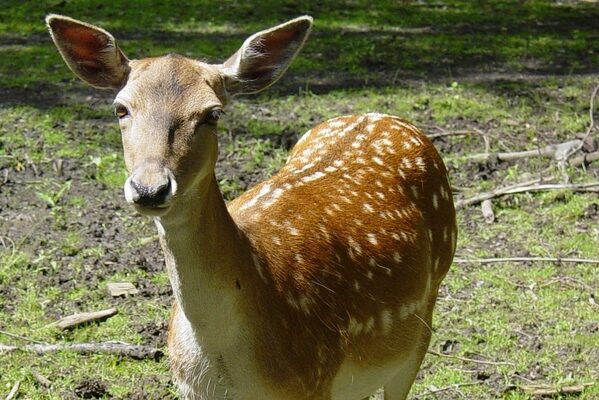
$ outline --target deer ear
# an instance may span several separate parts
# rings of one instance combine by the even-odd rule
[[[303,45],[312,27],[313,19],[308,16],[303,16],[266,30],[259,32],[249,37],[243,44],[239,50],[220,66],[225,77],[227,91],[232,95],[257,92],[266,88],[278,80],[284,73]]]
[[[94,87],[105,89],[120,89],[125,83],[130,70],[129,61],[119,48],[113,36],[105,30],[68,17],[51,14],[46,17],[46,22],[53,40],[60,53],[68,66],[77,76]]]

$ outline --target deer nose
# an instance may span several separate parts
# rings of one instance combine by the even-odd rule
[[[173,182],[169,174],[159,174],[162,176],[152,178],[152,184],[144,184],[139,177],[133,176],[128,178],[125,184],[125,196],[128,203],[144,207],[154,208],[166,206],[171,198],[174,194],[174,190],[176,186]]]

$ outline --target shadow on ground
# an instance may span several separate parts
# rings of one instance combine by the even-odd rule
[[[44,30],[43,16],[50,12],[62,13],[100,25],[114,33],[129,56],[135,58],[173,51],[217,63],[230,54],[254,31],[302,14],[312,14],[316,20],[315,29],[302,54],[286,77],[271,90],[271,95],[286,95],[303,90],[319,93],[352,88],[400,86],[416,81],[461,81],[480,82],[533,80],[539,77],[596,73],[599,62],[599,31],[595,28],[599,15],[599,7],[585,2],[525,1],[475,2],[453,1],[427,3],[416,1],[333,1],[322,4],[264,1],[253,4],[222,1],[185,2],[176,6],[155,1],[137,0],[125,9],[115,9],[98,1],[40,3],[11,1],[0,13],[4,23],[0,24],[0,106],[24,104],[39,108],[90,98],[110,98],[110,93],[99,94],[76,83],[60,59]]]

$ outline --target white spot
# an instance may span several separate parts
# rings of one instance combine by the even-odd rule
[[[345,161],[339,160],[335,160],[334,162],[333,160],[333,165],[338,168],[342,166],[343,166],[344,162]]]
[[[371,159],[377,164],[383,166],[381,165],[385,165],[384,164],[383,160],[378,157],[376,157],[376,156]]]
[[[351,237],[348,237],[348,243],[351,249],[351,250],[355,251],[359,256],[362,252],[361,246]]]
[[[306,164],[300,169],[294,171],[294,174],[300,174],[313,167],[314,167],[314,163],[309,163],[307,164]]]
[[[323,236],[324,236],[325,240],[329,241],[330,240],[330,236],[325,226],[321,224],[319,224],[319,229]]]
[[[325,172],[329,173],[333,173],[333,172],[337,171],[337,168],[332,166],[329,166],[325,168]]]
[[[437,193],[433,193],[432,199],[432,203],[435,210],[438,210],[439,205],[438,202],[438,197]]]
[[[297,254],[295,256],[295,261],[298,263],[303,263],[304,260],[302,256],[303,255]]]
[[[374,211],[373,207],[369,204],[368,203],[364,203],[363,206],[364,211],[367,212],[372,213]]]
[[[412,164],[410,160],[406,158],[404,158],[402,162],[404,166],[406,169],[410,169],[412,168]]]
[[[346,122],[339,119],[335,119],[328,122],[328,125],[333,128],[340,128],[348,124]]]
[[[302,181],[307,183],[313,181],[320,179],[325,176],[327,175],[322,172],[318,171],[313,174],[302,178]]]
[[[296,309],[298,309],[300,308],[298,303],[295,299],[291,294],[292,293],[287,293],[286,298],[287,303],[291,306]]]
[[[295,227],[291,226],[289,228],[289,234],[294,235],[292,236],[297,236],[299,235],[299,231]]]
[[[442,185],[440,188],[441,195],[444,200],[448,200],[448,193]]]
[[[348,332],[353,336],[355,336],[359,335],[362,331],[364,327],[364,325],[352,317],[350,317],[349,322],[348,328]]]
[[[302,296],[299,301],[299,305],[302,310],[305,314],[310,314],[310,306],[309,308],[310,301],[308,297],[304,296]]]
[[[380,192],[376,192],[375,194],[382,200],[386,199],[385,198],[385,195],[384,194]]]
[[[410,139],[413,144],[414,142],[414,145],[419,146],[423,143],[420,140],[413,136],[411,136]]]
[[[399,241],[401,240],[399,235],[396,233],[392,233],[391,235],[394,240]]]
[[[252,254],[252,259],[255,267],[261,279],[265,282],[267,282],[266,276],[265,276],[262,265],[257,255],[253,253]]]
[[[419,195],[418,188],[415,186],[411,186],[410,188],[414,197],[414,198],[418,199]]]
[[[426,169],[426,165],[424,161],[421,157],[416,157],[414,161],[415,161],[416,164],[421,171],[425,171]]]
[[[454,228],[451,232],[451,246],[453,250],[454,251],[455,251],[457,242],[457,233],[455,229]]]
[[[274,204],[282,194],[284,191],[283,189],[279,188],[278,188],[273,191],[271,196],[270,199],[263,204],[263,208],[267,208]]]
[[[258,200],[269,192],[271,187],[270,184],[264,184],[258,194],[255,196],[249,201],[244,204],[240,207],[240,210],[244,210],[253,206],[257,203]]]
[[[366,235],[369,242],[376,246],[377,244],[378,246],[378,242],[375,234],[371,233],[370,233]]]
[[[392,315],[391,310],[387,309],[386,309],[381,312],[381,325],[383,334],[386,335],[390,333],[393,321],[392,319]]]
[[[393,253],[393,260],[398,264],[402,262],[402,258],[400,254],[397,251]]]
[[[273,243],[275,243],[275,244],[280,246],[282,244],[281,239],[277,236],[273,236],[272,239]]]
[[[373,279],[373,273],[372,271],[368,271],[367,274],[367,278],[371,280]]]

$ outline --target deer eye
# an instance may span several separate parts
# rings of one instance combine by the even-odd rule
[[[213,109],[208,112],[204,118],[203,123],[206,124],[212,125],[216,125],[220,118],[224,113],[224,111],[220,109]]]
[[[115,115],[120,119],[122,119],[130,115],[129,111],[126,106],[125,106],[121,104],[116,104],[115,107]]]

